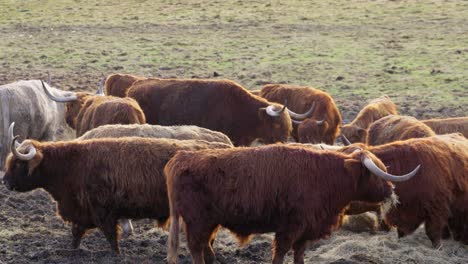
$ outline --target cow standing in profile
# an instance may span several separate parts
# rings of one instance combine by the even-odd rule
[[[210,243],[218,226],[222,226],[235,233],[239,240],[245,242],[251,234],[258,233],[275,232],[273,264],[283,263],[284,256],[292,247],[294,251],[294,263],[304,263],[304,253],[308,239],[313,241],[329,236],[337,226],[344,209],[353,200],[376,202],[387,201],[395,203],[391,184],[387,181],[402,181],[410,179],[417,173],[418,167],[410,173],[401,177],[387,174],[383,163],[370,153],[365,151],[348,154],[329,151],[320,151],[281,144],[254,148],[236,148],[228,150],[180,151],[168,163],[165,168],[170,206],[170,228],[168,256],[168,262],[172,264],[177,262],[178,235],[179,231],[179,215],[183,220],[186,227],[187,240],[194,264],[213,263],[214,253]]]
[[[394,115],[390,115],[382,118],[371,124],[368,130],[367,140],[367,144],[372,146],[379,145],[396,141],[400,140],[404,140],[414,138],[419,138],[432,136],[436,135],[432,129],[420,121],[413,117],[407,116]]]
[[[130,98],[120,98],[112,96],[104,96],[101,87],[97,95],[85,92],[76,92],[78,93],[69,92],[66,94],[60,91],[60,95],[53,95],[43,83],[43,88],[48,97],[55,102],[66,103],[66,121],[69,126],[76,130],[76,136],[78,137],[90,130],[99,126],[109,124],[142,124],[146,123],[146,119],[142,110],[136,101]]]
[[[355,144],[345,147],[341,151],[347,153],[351,153],[357,149],[366,149],[375,155],[387,165],[390,173],[400,174],[418,164],[422,166],[418,176],[408,181],[395,183],[395,192],[399,198],[399,203],[386,214],[386,222],[397,227],[398,236],[402,237],[411,234],[424,222],[426,233],[435,248],[440,248],[442,238],[450,234],[447,229],[451,231],[455,240],[468,244],[468,183],[468,140],[460,134],[449,134],[398,141],[383,145],[366,147],[362,144]]]
[[[169,216],[169,208],[165,178],[163,168],[172,156],[179,150],[198,150],[210,148],[228,148],[232,146],[221,143],[198,140],[184,140],[141,138],[136,137],[115,139],[111,138],[61,142],[40,142],[33,140],[26,140],[17,147],[15,136],[11,143],[12,152],[7,159],[7,168],[3,181],[8,190],[22,192],[26,192],[39,188],[44,188],[57,203],[57,213],[63,220],[72,224],[73,248],[79,247],[82,238],[86,231],[97,227],[102,231],[115,252],[119,252],[118,241],[118,220],[122,218],[129,219],[136,219],[147,218],[156,219],[160,225],[164,224]],[[9,133],[13,133],[13,125]]]
[[[468,138],[468,117],[457,117],[453,118],[441,118],[435,119],[421,120],[424,124],[428,126],[437,134],[461,133],[462,134],[467,138]]]
[[[333,144],[339,132],[339,126],[342,121],[339,111],[334,102],[333,98],[328,94],[320,90],[314,88],[302,86],[296,86],[281,84],[269,84],[262,87],[260,96],[272,102],[283,102],[287,100],[288,108],[296,112],[305,113],[307,114],[297,115],[291,112],[290,114],[294,124],[293,136],[297,142],[304,143],[320,143]]]
[[[286,142],[292,131],[290,112],[286,111],[286,106],[271,103],[263,98],[253,95],[247,90],[238,84],[228,80],[173,79],[148,79],[134,82],[132,86],[128,89],[127,96],[136,99],[145,113],[148,124],[171,125],[194,125],[221,132],[227,135],[236,146],[246,146],[259,137],[264,143]]]
[[[392,102],[388,96],[382,96],[382,97],[372,100],[360,111],[355,119],[349,124],[343,125],[341,128],[341,134],[345,136],[351,143],[355,143],[360,142],[365,143],[367,136],[367,130],[370,124],[386,116],[391,115],[397,115],[398,113],[396,105]]]

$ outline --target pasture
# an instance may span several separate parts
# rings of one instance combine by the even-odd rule
[[[287,83],[312,86],[329,92],[334,98],[345,120],[349,123],[368,100],[386,94],[398,105],[400,113],[420,118],[466,116],[468,112],[468,2],[455,0],[409,1],[368,0],[336,1],[248,1],[168,0],[150,1],[137,0],[124,2],[75,0],[55,1],[20,1],[0,0],[0,84],[23,79],[46,79],[49,71],[52,76],[52,85],[65,90],[95,92],[103,75],[118,72],[160,77],[233,79],[249,89],[257,89],[267,83]],[[120,240],[122,253],[119,257],[110,252],[103,234],[96,230],[84,238],[80,250],[71,250],[70,227],[55,216],[55,205],[46,193],[40,190],[22,194],[10,192],[2,185],[0,189],[0,263],[90,263],[165,263],[167,232],[154,226],[150,220],[134,221],[135,234]],[[467,263],[468,247],[445,239],[441,251],[433,250],[422,226],[415,234],[399,240],[395,231],[373,235],[342,230],[335,233],[330,239],[311,244],[306,252],[306,263]],[[272,234],[258,235],[245,247],[239,247],[227,231],[221,231],[214,245],[219,263],[270,263]],[[181,263],[190,263],[190,256],[183,239],[181,246]],[[286,260],[291,264],[292,258],[290,253]]]

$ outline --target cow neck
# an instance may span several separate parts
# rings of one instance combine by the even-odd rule
[[[79,170],[76,168],[69,168],[69,161],[73,159],[76,154],[75,147],[74,149],[75,144],[67,144],[63,142],[53,142],[45,144],[42,149],[43,158],[40,167],[40,174],[43,179],[43,186],[40,186],[51,194],[55,200],[60,200],[69,194],[72,182],[71,179],[72,174],[70,172]]]

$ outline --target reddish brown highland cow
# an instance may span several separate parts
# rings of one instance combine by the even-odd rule
[[[263,98],[254,95],[237,83],[227,80],[177,79],[148,79],[134,82],[128,91],[128,96],[137,100],[144,112],[149,124],[170,125],[195,125],[224,133],[229,137],[236,146],[246,146],[259,137],[264,143],[286,142],[290,135],[292,128],[290,116],[291,112],[285,111],[286,107],[277,104],[271,103]]]
[[[216,230],[220,225],[234,232],[241,241],[246,241],[251,234],[258,233],[275,232],[273,264],[282,263],[285,255],[292,247],[294,251],[294,263],[304,263],[304,253],[308,239],[314,241],[327,236],[337,227],[344,208],[353,200],[372,202],[380,202],[387,199],[392,200],[392,185],[386,180],[408,180],[416,174],[418,169],[409,174],[400,177],[384,173],[385,165],[367,151],[348,154],[295,147],[280,144],[254,148],[235,148],[230,150],[198,151],[180,151],[169,162],[164,170],[167,177],[168,194],[170,203],[171,217],[168,256],[168,263],[176,263],[179,227],[179,215],[186,225],[187,240],[194,264],[213,263],[214,255],[210,242],[213,238]]]
[[[446,118],[436,119],[422,120],[423,123],[428,126],[437,134],[459,133],[463,134],[467,139],[468,137],[468,117],[457,117],[453,118]]]
[[[390,115],[397,115],[398,113],[396,105],[392,102],[388,96],[383,96],[369,102],[358,114],[356,118],[349,124],[343,125],[341,128],[341,134],[345,136],[351,143],[361,142],[365,143],[367,136],[367,130],[371,123],[375,122],[383,117]]]
[[[413,117],[396,115],[389,115],[378,120],[371,124],[368,130],[367,143],[369,145],[380,145],[391,142],[406,139],[427,137],[436,135],[432,129],[420,121]]]
[[[142,80],[147,79],[146,77],[138,76],[127,74],[122,74],[116,73],[118,74],[112,74],[108,76],[105,82],[105,94],[109,96],[124,97],[126,97],[127,91],[134,82],[138,80]]]
[[[82,238],[86,231],[97,227],[103,232],[114,251],[119,252],[118,241],[118,220],[122,218],[127,219],[135,219],[148,218],[157,219],[160,224],[164,224],[169,216],[169,207],[166,190],[165,178],[163,174],[163,168],[171,157],[179,150],[197,150],[209,148],[228,148],[232,146],[221,143],[198,140],[184,140],[141,138],[136,137],[115,139],[111,138],[63,142],[46,142],[42,143],[32,140],[26,140],[16,149],[16,136],[12,142],[12,151],[7,160],[7,168],[3,181],[7,189],[20,192],[27,192],[41,187],[48,192],[57,203],[57,211],[63,220],[72,224],[73,248],[79,247]]]
[[[333,144],[339,132],[339,126],[342,122],[340,113],[334,102],[333,98],[328,94],[320,90],[309,87],[280,84],[269,84],[262,87],[260,95],[270,101],[275,102],[287,102],[288,107],[293,111],[303,113],[310,113],[307,115],[298,115],[290,114],[294,123],[293,136],[295,140],[301,143],[320,143]],[[314,107],[312,111],[310,107]]]
[[[147,122],[143,111],[135,100],[131,98],[120,98],[112,96],[106,96],[93,94],[85,92],[81,92],[73,93],[65,97],[53,95],[43,83],[43,88],[44,90],[51,100],[62,103],[66,103],[66,112],[65,116],[67,124],[72,128],[76,130],[76,136],[78,137],[90,130],[99,126],[109,124],[143,124]]]
[[[421,224],[425,222],[426,233],[435,248],[439,248],[447,224],[452,232],[454,238],[468,245],[468,140],[460,134],[447,134],[395,142],[379,146],[368,147],[367,149],[374,154],[386,164],[390,173],[398,174],[407,170],[418,164],[423,165],[417,177],[405,182],[395,183],[395,191],[399,198],[399,203],[386,214],[386,222],[397,227],[399,237],[403,237],[415,231]],[[364,144],[354,144],[341,150],[347,153],[352,152],[357,148],[366,149]]]

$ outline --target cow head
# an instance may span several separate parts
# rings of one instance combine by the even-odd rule
[[[47,96],[53,101],[66,104],[66,112],[65,116],[67,124],[72,128],[76,130],[76,118],[81,110],[86,100],[91,97],[96,95],[84,92],[63,92],[59,95],[53,95],[52,93],[42,81],[41,81],[44,90]],[[97,96],[101,96],[102,87],[96,92]]]
[[[360,174],[358,182],[356,182],[357,200],[375,203],[385,201],[384,209],[389,208],[397,203],[396,195],[393,192],[393,184],[390,182],[400,182],[409,180],[416,175],[420,168],[420,164],[411,172],[405,175],[400,176],[392,175],[386,172],[386,167],[377,157],[368,151],[362,151],[361,149],[356,149],[351,155],[355,159],[347,160],[344,167],[353,175]]]
[[[286,142],[288,139],[292,131],[291,118],[286,110],[286,106],[282,106],[275,104],[265,107],[259,108],[258,113],[260,125],[256,127],[258,128],[257,135],[260,135],[261,141],[267,144],[278,142]]]
[[[298,138],[299,142],[304,143],[308,143],[317,144],[323,142],[323,136],[329,128],[329,123],[324,120],[318,120],[311,118],[305,120],[298,124],[297,132],[298,134]]]
[[[17,142],[18,136],[12,138],[10,148],[12,153],[8,157],[6,163],[6,170],[2,180],[7,189],[22,192],[30,191],[41,186],[41,178],[36,171],[37,166],[41,163],[43,156],[41,152],[37,147],[35,141],[25,140],[20,146]],[[14,122],[10,127],[9,132],[12,137]]]
[[[341,128],[341,134],[343,135],[352,143],[362,142],[366,142],[367,134],[367,130],[363,128],[353,125],[343,125]]]

